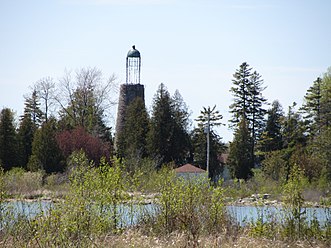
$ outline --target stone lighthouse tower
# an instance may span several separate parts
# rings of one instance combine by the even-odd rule
[[[120,91],[117,116],[116,124],[115,145],[115,149],[117,146],[118,138],[124,127],[125,123],[125,117],[127,108],[131,102],[139,96],[144,102],[144,85],[141,84],[141,56],[139,51],[133,45],[132,48],[128,51],[126,59],[126,83],[120,86]]]

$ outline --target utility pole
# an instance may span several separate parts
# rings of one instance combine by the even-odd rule
[[[200,124],[199,126],[203,129],[203,131],[206,135],[207,144],[206,159],[206,168],[208,177],[210,180],[210,139],[211,127],[221,125],[221,122],[218,122],[223,118],[222,115],[216,109],[216,105],[212,108],[208,107],[208,108],[203,107],[203,111],[201,111],[201,115],[196,119]]]
[[[206,128],[207,142],[207,155],[206,168],[208,177],[208,179],[210,175],[209,174],[209,169],[210,147],[210,112],[208,112],[207,117],[207,124]]]

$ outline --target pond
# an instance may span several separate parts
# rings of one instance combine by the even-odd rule
[[[239,206],[232,205],[226,206],[226,210],[230,217],[241,226],[256,222],[258,220],[263,220],[263,222],[269,222],[273,221],[278,223],[284,220],[286,213],[282,207],[266,206]],[[121,218],[120,226],[126,226],[135,224],[141,216],[145,214],[154,215],[157,211],[157,204],[137,205],[139,204],[126,205],[122,204],[118,206],[117,211]],[[15,216],[22,215],[29,217],[33,217],[42,212],[46,213],[50,208],[54,207],[54,203],[47,201],[30,202],[22,201],[13,201],[1,206],[11,209]],[[309,223],[313,219],[317,220],[321,226],[325,226],[327,224],[331,224],[331,208],[323,208],[309,207],[301,209],[305,214],[303,215]]]
[[[284,207],[266,206],[227,206],[227,211],[230,216],[238,223],[243,226],[249,223],[253,223],[260,219],[264,222],[274,222],[279,223],[283,222],[288,212],[285,212]],[[327,224],[331,224],[331,208],[326,208],[308,207],[302,209],[303,217],[306,218],[306,221],[310,222],[313,220],[317,220],[321,226],[325,226]]]

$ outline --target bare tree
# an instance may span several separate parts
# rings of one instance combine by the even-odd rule
[[[66,71],[64,76],[60,80],[58,90],[55,99],[59,106],[59,112],[61,117],[66,119],[70,126],[81,126],[92,132],[97,127],[100,125],[100,121],[104,122],[105,113],[110,112],[110,108],[114,106],[116,103],[112,97],[117,91],[117,86],[115,80],[115,76],[112,75],[109,79],[105,80],[100,69],[95,68],[81,68],[75,72],[74,77],[72,71]]]
[[[46,122],[48,122],[49,114],[50,116],[51,109],[54,105],[55,82],[54,81],[51,77],[46,77],[41,79],[35,83],[34,88],[37,92],[39,97],[42,101],[41,104],[41,108],[44,113],[45,121]]]

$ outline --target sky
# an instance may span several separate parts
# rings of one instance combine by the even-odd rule
[[[198,116],[202,107],[217,106],[226,125],[230,117],[228,111],[233,99],[229,90],[232,85],[233,75],[242,63],[246,62],[255,70],[262,75],[266,88],[263,93],[269,102],[278,99],[285,110],[294,102],[301,104],[306,91],[317,77],[322,75],[331,65],[331,42],[330,21],[331,1],[326,0],[89,0],[0,0],[0,108],[9,107],[19,115],[24,111],[24,96],[30,92],[29,87],[41,78],[51,77],[57,82],[64,74],[65,70],[75,70],[85,67],[95,67],[102,70],[105,79],[115,73],[118,84],[125,83],[125,57],[133,44],[140,51],[142,60],[141,79],[145,87],[146,106],[150,110],[152,101],[160,83],[164,83],[171,94],[178,90],[191,111],[192,121]],[[224,142],[232,140],[232,131],[225,125],[217,130]],[[116,114],[116,105],[113,110],[114,116],[109,118],[109,122],[114,126]]]

